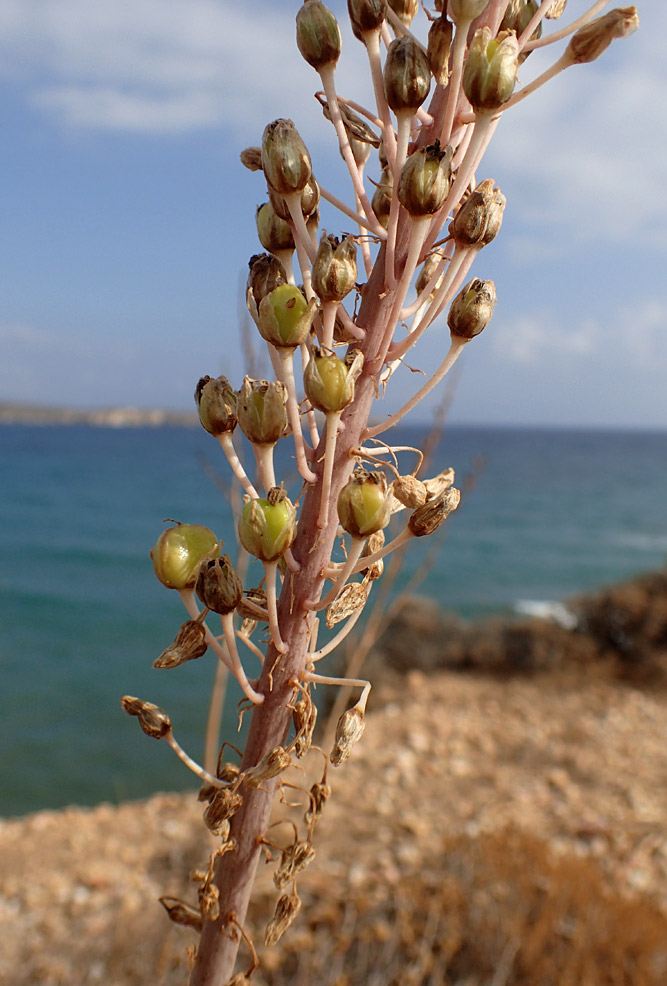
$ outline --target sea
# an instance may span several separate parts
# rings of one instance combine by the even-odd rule
[[[154,702],[169,711],[178,740],[196,758],[201,757],[207,702],[215,670],[211,655],[169,671],[152,669],[153,660],[172,640],[185,615],[178,594],[161,586],[154,577],[149,551],[168,519],[211,526],[232,556],[236,552],[227,465],[217,443],[200,429],[183,427],[143,428],[7,425],[0,428],[0,817],[40,810],[140,798],[156,791],[197,789],[198,783],[164,743],[149,739],[120,708],[120,697],[128,693]],[[528,613],[566,619],[570,597],[665,565],[667,554],[667,432],[451,427],[439,437],[429,474],[452,465],[464,494],[460,508],[448,521],[441,548],[420,590],[465,619]],[[408,551],[395,592],[430,563],[427,546],[419,541]],[[228,693],[223,729],[229,740],[236,734],[238,692],[234,682]],[[422,429],[398,428],[391,433],[395,445],[420,446],[426,436]],[[400,466],[410,472],[415,458],[407,452]],[[294,465],[286,458],[278,473],[287,475]],[[257,675],[256,659],[249,657],[248,675]]]

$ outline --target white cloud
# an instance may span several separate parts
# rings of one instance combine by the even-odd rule
[[[263,119],[276,96],[295,96],[308,77],[314,90],[316,78],[298,55],[294,41],[294,11],[287,5],[254,4],[248,7],[224,0],[136,0],[132,3],[107,0],[0,0],[0,74],[22,85],[30,102],[70,126],[154,132],[177,132],[226,124],[249,130],[257,119]]]
[[[498,331],[492,335],[495,356],[503,362],[520,365],[545,368],[566,363],[599,363],[622,364],[625,368],[652,373],[656,371],[662,373],[667,357],[667,305],[658,298],[647,298],[642,304],[617,310],[613,318],[603,321],[587,318],[577,324],[564,324],[554,312],[546,311],[500,323]]]
[[[502,330],[494,335],[494,348],[498,357],[508,362],[532,366],[547,365],[558,359],[586,356],[594,352],[599,346],[602,334],[599,327],[593,322],[589,320],[578,326],[566,328],[559,324],[553,314],[543,313],[532,316],[523,316],[508,324],[501,326]]]

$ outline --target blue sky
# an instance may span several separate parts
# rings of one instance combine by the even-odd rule
[[[89,406],[120,404],[188,408],[198,376],[223,372],[239,384],[244,367],[238,340],[247,259],[260,248],[254,230],[254,208],[265,199],[260,176],[244,171],[237,156],[244,146],[258,143],[265,124],[280,115],[293,118],[310,147],[316,175],[334,192],[350,198],[332,135],[313,98],[318,77],[299,57],[294,41],[295,2],[241,4],[216,0],[0,0],[0,114],[4,146],[0,206],[0,399]],[[573,67],[504,117],[478,177],[494,177],[509,200],[499,240],[484,250],[472,272],[495,279],[499,302],[489,329],[465,353],[450,417],[455,421],[667,427],[667,303],[663,286],[667,240],[665,4],[640,3],[641,29],[592,65]],[[362,46],[346,31],[338,83],[340,92],[363,102],[369,92]],[[440,361],[449,338],[442,319],[409,362],[424,369]],[[530,56],[519,76],[527,83],[562,52],[562,44]],[[387,409],[396,408],[422,379],[404,371],[388,394]],[[331,232],[346,228],[346,222],[325,211],[321,224]],[[569,0],[570,19],[589,5]]]

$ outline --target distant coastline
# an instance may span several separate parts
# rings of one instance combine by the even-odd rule
[[[135,427],[194,426],[199,422],[194,412],[122,406],[89,409],[0,402],[0,425],[12,425],[19,424],[49,426],[76,425],[88,425],[97,427],[120,428]]]

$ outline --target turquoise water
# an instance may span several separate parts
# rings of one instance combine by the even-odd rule
[[[152,670],[152,660],[171,640],[184,617],[179,598],[156,583],[148,553],[167,517],[208,525],[231,544],[233,528],[230,510],[211,473],[228,474],[214,440],[198,429],[121,429],[9,426],[0,428],[1,499],[0,588],[0,815],[18,814],[39,808],[139,797],[155,790],[197,786],[166,746],[148,739],[120,710],[119,699],[125,692],[147,698],[170,710],[177,738],[197,756],[202,748],[202,716],[214,669],[209,656],[168,673]],[[667,434],[454,428],[446,433],[437,454],[438,467],[455,466],[459,486],[474,472],[477,480],[449,525],[446,541],[425,590],[465,617],[510,611],[526,602],[551,602],[664,564],[667,553]],[[425,547],[418,543],[408,555],[403,575],[407,579],[423,561]],[[419,434],[396,429],[396,444],[419,444]],[[238,692],[231,689],[227,714],[231,731]]]

